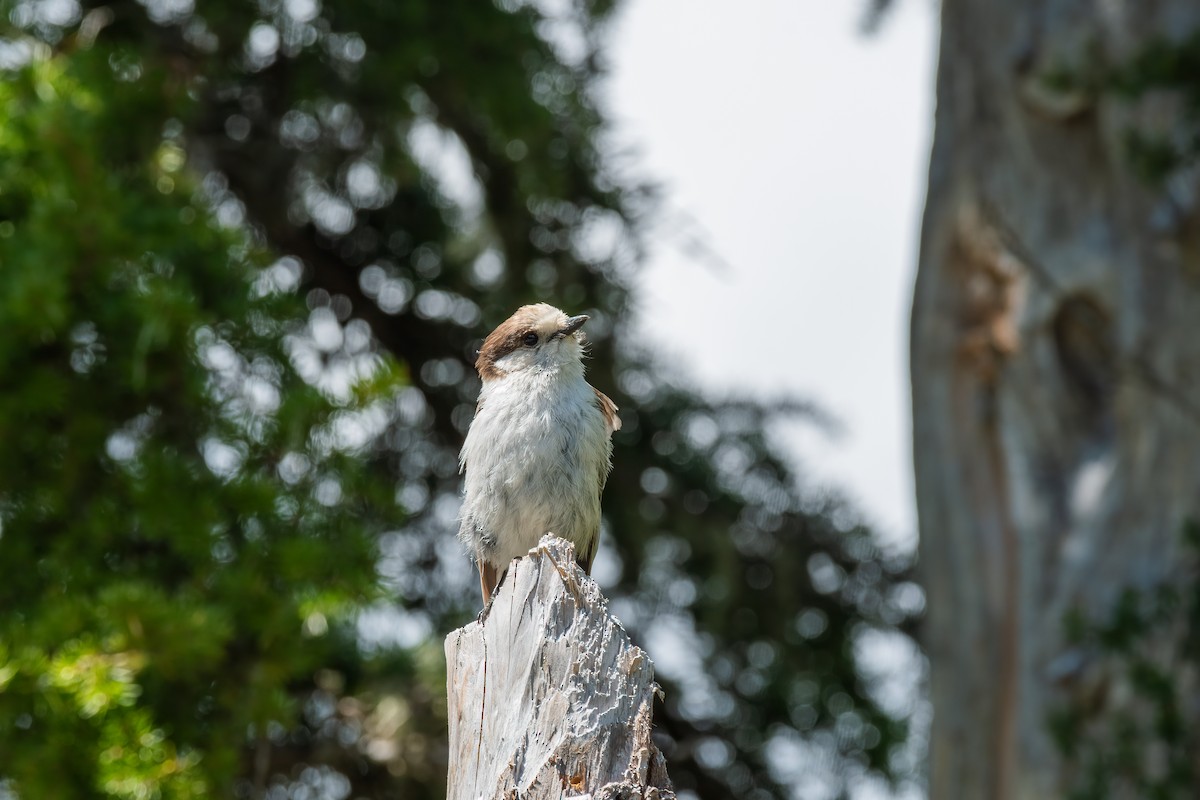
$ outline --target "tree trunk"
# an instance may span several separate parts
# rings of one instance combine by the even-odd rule
[[[659,687],[653,682],[653,666],[645,652],[633,645],[619,623],[611,616],[596,584],[576,564],[572,545],[548,534],[529,555],[516,561],[478,621],[450,633],[445,644],[448,668],[449,746],[448,800],[503,799],[538,800],[588,795],[598,798],[675,798],[662,755],[651,740],[652,704]]]
[[[1182,526],[1197,515],[1200,481],[1200,294],[1195,175],[1181,172],[1159,185],[1136,176],[1128,146],[1129,132],[1177,134],[1188,123],[1178,98],[1165,91],[1123,98],[1110,91],[1054,88],[1047,78],[1064,69],[1086,79],[1120,67],[1158,36],[1177,41],[1200,28],[1200,5],[1194,1],[1080,3],[1073,0],[944,0],[935,133],[912,318],[911,366],[921,567],[929,601],[924,637],[932,669],[931,798],[1054,798],[1086,783],[1077,750],[1081,743],[1104,753],[1090,729],[1068,727],[1055,739],[1048,721],[1064,713],[1112,719],[1135,703],[1121,660],[1065,634],[1064,619],[1106,620],[1127,588],[1144,593],[1178,578]],[[1184,682],[1177,640],[1149,631],[1156,641],[1140,643],[1175,680]]]

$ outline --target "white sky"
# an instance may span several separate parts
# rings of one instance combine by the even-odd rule
[[[654,240],[642,281],[641,316],[647,337],[682,357],[691,374],[713,390],[750,390],[767,397],[789,392],[817,401],[844,423],[845,434],[832,440],[798,424],[782,428],[784,451],[796,456],[810,482],[837,487],[850,496],[889,540],[911,543],[915,534],[907,361],[908,318],[932,124],[935,41],[934,9],[928,0],[899,0],[879,33],[866,37],[857,29],[866,0],[836,3],[813,0],[751,0],[739,5],[689,0],[628,0],[611,32],[608,112],[617,121],[618,141],[639,151],[638,166],[666,188],[667,219],[689,219],[727,268],[707,266],[686,251],[679,224],[664,224]]]

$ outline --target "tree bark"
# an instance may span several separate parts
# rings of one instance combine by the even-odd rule
[[[589,795],[596,798],[675,798],[662,755],[651,740],[653,698],[659,690],[653,679],[653,666],[645,652],[631,643],[594,582],[576,566],[572,544],[547,534],[529,554],[513,563],[493,599],[476,622],[452,632],[446,639],[449,721],[448,800],[506,799],[538,800]]]
[[[1184,521],[1197,515],[1200,492],[1200,292],[1194,173],[1157,186],[1134,175],[1126,143],[1130,131],[1177,133],[1187,122],[1169,96],[1129,98],[1083,89],[1055,90],[1046,78],[1056,70],[1121,65],[1157,37],[1176,41],[1200,28],[1200,4],[1190,1],[1080,3],[1070,0],[943,0],[935,134],[912,317],[911,367],[921,570],[929,599],[923,637],[931,665],[932,728],[930,786],[931,798],[1052,798],[1064,795],[1072,775],[1046,727],[1052,709],[1075,701],[1087,674],[1101,709],[1117,705],[1116,680],[1095,680],[1096,658],[1069,645],[1062,624],[1070,612],[1103,619],[1126,586],[1143,590],[1173,579]]]

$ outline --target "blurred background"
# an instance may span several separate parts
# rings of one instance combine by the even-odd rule
[[[665,356],[678,356],[701,384],[717,392],[743,385],[766,397],[788,394],[810,398],[835,417],[840,429],[817,434],[812,425],[779,426],[787,451],[803,461],[806,484],[836,486],[870,516],[877,533],[915,547],[907,367],[908,317],[933,118],[935,7],[923,2],[903,3],[888,12],[886,25],[867,30],[867,7],[851,3],[827,5],[781,1],[757,3],[748,15],[693,9],[681,2],[631,2],[620,7],[608,35],[610,78],[602,84],[619,162],[659,183],[663,195],[638,281],[638,323]],[[752,339],[730,334],[730,330],[757,331]]]
[[[1186,345],[1122,361],[1154,336],[1113,335],[1114,319],[1186,320],[1196,306],[1186,262],[1195,100],[1192,39],[1137,73],[1110,69],[1090,43],[1184,28],[1168,1],[1145,30],[1084,9],[989,11],[986,4],[756,2],[736,9],[666,0],[525,0],[323,3],[319,0],[0,0],[0,609],[0,798],[440,798],[446,793],[445,635],[479,611],[474,569],[455,536],[460,487],[456,458],[480,388],[472,366],[481,337],[523,303],[544,301],[590,317],[588,379],[622,407],[595,575],[632,638],[649,651],[664,689],[655,732],[682,798],[996,797],[1098,794],[1095,764],[1116,764],[1095,701],[1134,673],[1152,709],[1118,731],[1167,730],[1165,795],[1193,797],[1195,728],[1166,713],[1195,689],[1105,654],[1121,629],[1191,630],[1177,618],[1191,573],[1160,606],[1115,591],[1128,582],[1154,594],[1172,569],[1108,576],[1104,592],[1076,579],[1110,556],[1115,564],[1182,564],[1171,544],[1194,509],[1195,435]],[[1132,91],[1181,92],[1179,152],[1120,144]],[[1129,311],[1109,256],[1145,229],[1184,243],[1164,250]],[[1161,473],[1182,476],[1157,493],[1149,521],[1114,506]],[[1138,152],[1166,171],[1172,206],[1155,218],[1163,190],[1133,180]],[[1130,379],[1172,399],[1167,409],[1111,399]],[[934,50],[940,12],[943,66],[934,139]],[[1147,558],[1132,536],[1164,532]],[[1081,256],[1034,234],[1096,247]],[[918,403],[910,407],[909,345]],[[1040,180],[1048,206],[1027,200]]]

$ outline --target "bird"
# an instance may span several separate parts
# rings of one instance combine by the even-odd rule
[[[612,435],[622,427],[615,402],[585,381],[584,356],[587,341],[581,328],[590,318],[585,315],[570,316],[547,303],[521,306],[483,340],[475,365],[482,383],[477,405],[459,456],[460,473],[465,474],[459,538],[472,551],[478,568],[485,608],[512,559],[525,555],[548,531],[573,543],[577,562],[589,576],[598,545],[601,516],[601,498],[612,464]]]

